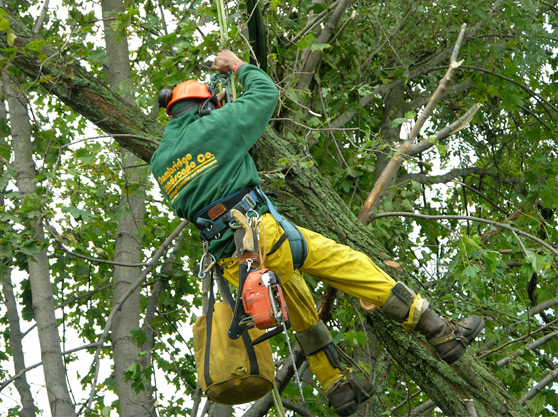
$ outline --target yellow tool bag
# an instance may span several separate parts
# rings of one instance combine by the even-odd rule
[[[207,314],[198,318],[195,323],[193,331],[196,368],[200,385],[208,399],[217,403],[232,405],[245,403],[257,400],[266,394],[274,387],[274,364],[270,345],[267,340],[252,347],[251,342],[266,332],[255,328],[243,332],[239,339],[231,339],[228,335],[228,329],[233,317],[233,312],[229,304],[222,302],[216,303],[211,282]],[[226,283],[221,287],[229,291]]]

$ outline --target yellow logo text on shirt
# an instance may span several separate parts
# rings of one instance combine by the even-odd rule
[[[192,183],[192,182],[206,173],[210,170],[218,166],[215,155],[210,152],[200,153],[194,160],[191,154],[188,154],[175,160],[171,165],[167,167],[163,175],[159,176],[157,179],[161,188],[168,196],[172,203],[182,190]]]

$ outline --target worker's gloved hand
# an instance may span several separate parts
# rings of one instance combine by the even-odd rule
[[[223,72],[228,72],[233,71],[236,65],[242,61],[235,53],[226,49],[222,49],[216,56],[213,64],[211,67],[212,70]]]

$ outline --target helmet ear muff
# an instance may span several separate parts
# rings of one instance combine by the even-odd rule
[[[206,116],[208,115],[214,110],[220,107],[221,107],[218,99],[216,95],[215,94],[214,89],[208,86],[208,89],[212,96],[208,98],[201,103],[200,102],[199,112],[198,112],[200,117]]]
[[[162,89],[159,93],[158,100],[159,107],[162,108],[166,109],[169,103],[171,102],[173,93],[171,89],[165,88],[166,89]]]
[[[199,112],[199,116],[201,117],[209,115],[212,111],[220,107],[217,97],[213,94],[211,97],[207,99],[200,103]]]

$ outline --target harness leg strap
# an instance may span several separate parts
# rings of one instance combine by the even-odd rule
[[[403,323],[409,316],[410,310],[417,295],[416,293],[405,284],[401,282],[397,282],[391,290],[391,293],[385,303],[381,308],[383,314],[389,318],[399,323]],[[415,318],[417,320],[422,312],[428,307],[428,302],[425,300],[421,300],[422,302],[418,313]]]

